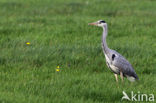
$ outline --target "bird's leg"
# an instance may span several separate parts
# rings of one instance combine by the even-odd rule
[[[114,74],[117,84],[118,82],[118,75],[116,74]]]
[[[120,70],[120,75],[122,82],[124,81],[123,76],[122,70],[121,72]]]
[[[114,74],[117,84],[118,89],[119,88],[118,81],[118,75],[116,74]]]

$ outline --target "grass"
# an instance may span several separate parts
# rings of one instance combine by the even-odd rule
[[[82,0],[43,0],[1,0],[0,3],[0,102],[5,103],[82,103],[94,103],[113,102],[120,103],[123,95],[122,93],[123,89],[128,95],[131,91],[150,94],[156,94],[156,69],[155,71],[156,63],[156,34],[156,11],[156,1],[152,0],[94,0],[90,0],[86,1]],[[110,72],[106,65],[104,56],[101,47],[101,36],[102,32],[101,28],[93,27],[88,25],[89,22],[93,22],[102,19],[108,23],[109,29],[109,33],[107,39],[107,43],[109,47],[116,50],[128,59],[133,66],[140,79],[138,83],[131,83],[126,79],[123,85],[120,81],[117,87],[113,73]],[[56,71],[58,65],[60,71]],[[30,45],[25,44],[30,41]],[[128,101],[122,101],[126,103]]]

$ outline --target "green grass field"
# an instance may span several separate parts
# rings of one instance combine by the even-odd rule
[[[139,90],[141,94],[156,94],[156,10],[156,0],[90,0],[86,1],[82,0],[1,0],[0,3],[0,103],[104,103],[113,102],[120,103],[123,95],[122,90],[129,94],[133,91],[137,94]],[[102,29],[97,27],[88,26],[88,23],[103,19],[107,22],[109,31],[107,38],[107,43],[110,48],[117,51],[127,58],[134,68],[139,77],[139,82],[131,83],[126,79],[124,79],[124,84],[121,84],[121,79],[117,85],[113,73],[107,68],[101,46],[101,41]],[[56,72],[57,66],[60,66],[60,71]],[[25,44],[30,41],[30,45]],[[125,100],[121,102],[129,102]]]

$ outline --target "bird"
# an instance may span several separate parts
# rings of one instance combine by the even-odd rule
[[[87,25],[92,25],[96,26],[101,27],[103,28],[102,39],[102,44],[101,42],[103,51],[106,61],[106,64],[108,67],[114,74],[116,81],[117,83],[118,81],[118,76],[119,74],[122,81],[123,83],[124,81],[124,77],[128,79],[131,82],[135,82],[133,81],[139,80],[139,79],[135,71],[132,66],[129,62],[129,61],[124,58],[126,57],[124,57],[119,53],[116,51],[109,48],[107,44],[106,39],[108,32],[108,28],[107,23],[103,20],[99,20],[96,22],[90,23]]]

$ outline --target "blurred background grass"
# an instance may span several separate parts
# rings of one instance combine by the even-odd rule
[[[57,103],[61,102],[78,103],[120,102],[122,95],[122,91],[125,90],[127,94],[132,91],[150,94],[155,94],[156,80],[155,74],[156,60],[156,34],[156,11],[156,1],[152,0],[94,0],[65,0],[26,0],[1,0],[0,3],[0,77],[0,102],[7,103],[31,103],[38,102],[42,103],[49,102]],[[106,66],[104,56],[101,47],[101,38],[102,32],[101,28],[87,26],[89,22],[93,22],[101,19],[106,21],[108,24],[109,33],[107,39],[109,47],[116,50],[128,59],[135,69],[140,79],[139,83],[130,84],[130,83],[126,78],[123,86],[120,82],[118,88],[113,75]],[[60,71],[56,73],[56,69],[59,64],[60,68]],[[26,45],[26,42],[30,42],[30,45]]]

